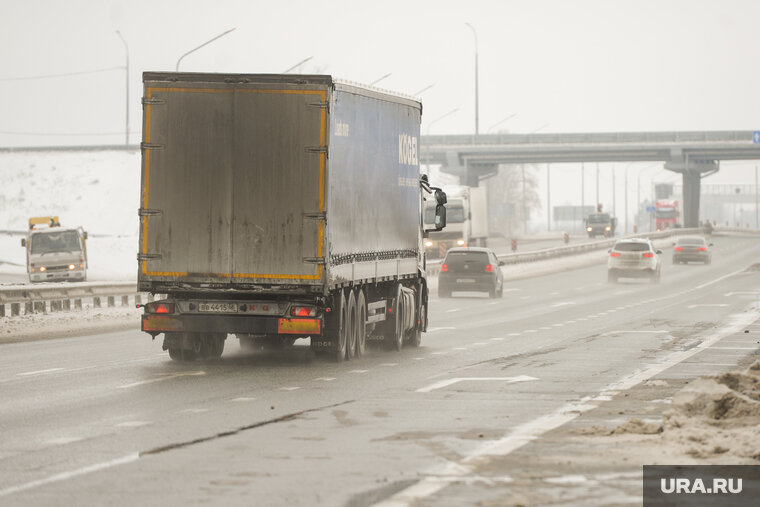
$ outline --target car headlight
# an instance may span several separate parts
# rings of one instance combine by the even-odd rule
[[[433,245],[432,241],[428,240],[424,242],[426,247],[431,247]]]
[[[465,243],[463,239],[459,239],[457,242],[458,247],[459,246],[463,246]]]
[[[70,264],[68,267],[69,270],[73,270],[77,268],[76,267],[74,264]]]
[[[40,272],[44,272],[46,271],[46,267],[43,266],[39,268]]]
[[[608,231],[612,229],[611,228],[610,226],[606,226],[608,227],[604,227],[606,228],[604,229]]]
[[[593,228],[589,226],[586,230],[589,232],[590,232],[594,229]]]

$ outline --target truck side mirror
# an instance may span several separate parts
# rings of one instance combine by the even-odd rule
[[[26,240],[27,239],[23,238],[21,240],[21,245],[22,247],[26,247]]]
[[[439,189],[438,188],[435,192],[435,196],[436,202],[439,205],[443,205],[447,203],[447,197],[445,192]],[[436,209],[436,216],[438,212],[436,207]],[[444,215],[445,217],[445,213],[444,211]]]
[[[85,240],[88,239],[88,234],[85,230],[83,233],[83,237]]]
[[[446,207],[442,204],[437,204],[435,214],[435,227],[437,231],[442,230],[446,225]],[[445,193],[444,198],[445,200]]]

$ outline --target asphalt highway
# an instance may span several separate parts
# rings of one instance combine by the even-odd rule
[[[724,371],[758,351],[756,336],[737,346],[721,346],[722,340],[760,319],[759,243],[755,237],[716,236],[712,265],[672,265],[668,249],[663,254],[663,281],[659,284],[636,281],[608,284],[604,265],[512,281],[506,280],[503,299],[465,293],[438,300],[433,279],[429,329],[420,347],[394,352],[373,346],[366,356],[340,364],[313,357],[305,342],[279,352],[242,352],[231,335],[221,360],[186,364],[173,362],[140,328],[114,333],[1,345],[0,365],[0,505],[376,505],[463,505],[488,500],[496,491],[509,494],[508,470],[494,470],[491,457],[508,455],[581,413],[674,366],[691,376]],[[488,474],[490,487],[466,487]]]

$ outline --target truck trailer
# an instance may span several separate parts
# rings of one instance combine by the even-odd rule
[[[227,335],[236,335],[242,347],[283,347],[307,337],[313,350],[339,361],[364,353],[368,340],[376,340],[398,350],[405,344],[417,347],[427,326],[428,302],[422,212],[426,201],[435,200],[435,231],[445,227],[445,193],[420,176],[418,154],[422,104],[412,99],[320,75],[277,75],[144,72],[144,99],[138,276],[138,289],[160,297],[144,306],[141,329],[155,337],[163,332],[163,347],[172,359],[187,361],[221,356]]]

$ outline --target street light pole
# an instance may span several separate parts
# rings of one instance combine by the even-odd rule
[[[388,73],[372,82],[367,86],[373,86],[377,83],[385,79],[390,76],[391,76],[391,73]]]
[[[474,27],[470,23],[466,22],[465,24],[472,30],[474,38],[475,44],[475,134],[478,135],[479,133],[479,98],[478,93],[479,89],[478,80],[478,46],[477,33]]]
[[[178,59],[175,67],[175,71],[178,71],[179,65],[182,59],[188,55],[209,44],[229,33],[235,30],[237,28],[232,28],[220,34],[189,51],[184,54]]]
[[[125,145],[129,146],[129,132],[130,128],[129,121],[129,52],[127,43],[122,35],[118,29],[116,32],[119,37],[124,45],[125,49],[126,56],[125,71],[125,94],[126,98],[125,119],[126,126],[125,137]]]
[[[494,124],[490,126],[487,130],[487,133],[490,133],[491,130],[497,126],[514,117],[518,114],[514,113],[500,120]]]

